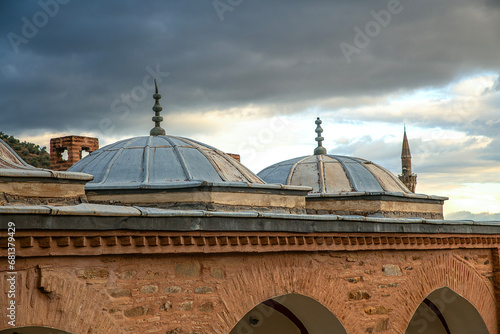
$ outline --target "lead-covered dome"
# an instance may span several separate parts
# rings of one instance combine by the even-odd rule
[[[69,171],[88,173],[94,175],[94,180],[86,185],[86,190],[123,189],[160,189],[198,186],[203,182],[218,185],[228,185],[232,183],[259,184],[265,184],[262,180],[236,160],[218,149],[191,139],[167,135],[136,137],[123,140],[94,151],[71,167]]]
[[[308,194],[341,194],[356,193],[360,194],[365,193],[388,193],[411,194],[404,184],[392,173],[379,165],[367,160],[359,158],[335,155],[321,154],[295,158],[274,164],[259,172],[258,176],[268,183],[278,183],[288,185],[309,186],[314,189]]]
[[[28,164],[6,143],[0,139],[0,205],[15,204],[43,204],[60,205],[77,204],[85,200],[84,184],[92,179],[91,175],[80,173],[75,173],[36,168]]]
[[[324,138],[320,135],[323,131],[320,125],[322,123],[319,117],[316,121],[316,129],[318,146],[314,151],[314,155],[300,157],[280,162],[272,165],[259,172],[258,176],[268,183],[276,183],[286,185],[313,187],[306,197],[306,212],[313,214],[340,214],[372,216],[399,217],[443,218],[442,209],[443,203],[446,197],[430,196],[423,194],[414,194],[391,172],[377,164],[361,158],[327,154],[326,150],[322,145]]]
[[[213,147],[191,139],[169,135],[160,125],[163,119],[160,115],[162,108],[159,103],[161,96],[157,89],[153,97],[156,101],[153,107],[155,127],[150,131],[150,136],[136,137],[123,140],[94,151],[71,167],[68,171],[89,173],[94,176],[94,180],[85,186],[87,197],[91,202],[110,204],[118,203],[130,205],[149,206],[177,209],[195,209],[228,211],[241,210],[278,211],[288,213],[305,213],[305,196],[311,188],[267,184],[238,161],[227,154]]]

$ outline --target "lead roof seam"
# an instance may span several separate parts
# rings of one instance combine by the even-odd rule
[[[386,189],[384,186],[383,182],[381,182],[379,178],[368,169],[365,165],[367,163],[360,163],[361,166],[377,181],[379,185],[385,193],[386,192],[390,192],[390,190]],[[371,164],[375,165],[373,162],[365,160],[365,162],[369,162]],[[376,165],[379,167],[381,166]]]
[[[293,173],[298,164],[310,157],[311,156],[306,156],[296,162],[291,168],[288,176],[286,182],[287,185],[290,185],[291,179],[293,175]]]
[[[240,164],[235,163],[232,159],[228,159],[229,155],[226,153],[216,148],[212,147],[213,150],[217,153],[223,156],[227,162],[228,162],[240,172],[245,178],[249,183],[254,183],[252,179],[253,179],[253,176],[251,172],[244,166]],[[261,178],[257,176],[258,180],[263,181],[261,182],[265,183]],[[208,158],[208,157],[203,151],[202,153]],[[210,157],[209,161],[212,163],[212,159]],[[185,140],[187,140],[191,142],[190,138]],[[195,143],[197,142],[193,141],[191,141]],[[218,167],[217,165],[217,169],[219,169]]]
[[[247,181],[248,182],[253,183],[253,176],[251,172],[244,166],[240,164],[235,163],[232,159],[227,159],[231,157],[230,156],[224,152],[221,151],[215,148],[214,149],[215,151],[223,156],[226,160],[228,162],[234,167],[244,176]],[[258,180],[263,181],[261,182],[265,183],[262,179],[257,176]]]
[[[86,163],[82,168],[81,166],[80,171],[83,171],[84,167],[85,168],[91,163],[105,152],[110,152],[107,150],[103,150],[101,154],[92,154],[94,155],[89,154],[87,159],[87,156],[85,160],[88,160],[88,162],[85,161],[84,160],[84,159],[81,160],[76,163],[78,163],[81,161],[83,161],[83,162],[79,164],[83,165],[86,162]],[[72,167],[76,165],[76,164],[72,166]],[[97,152],[97,149],[96,151],[93,152]]]
[[[178,138],[186,143],[186,141],[190,142],[192,147],[193,147],[203,155],[211,164],[218,173],[217,173],[222,180],[223,181],[229,181],[227,177],[223,173],[222,169],[218,166],[210,155],[206,154],[206,152],[200,147],[201,145],[186,138]]]
[[[179,150],[177,145],[172,142],[167,136],[162,137],[168,142],[169,142],[173,149],[174,153],[177,157],[184,172],[186,177],[190,182],[194,179],[190,171],[183,156],[181,151]],[[173,137],[180,140],[183,138],[177,137]]]
[[[259,174],[266,172],[268,170],[269,170],[265,176],[260,177],[258,178],[264,179],[275,170],[280,166],[279,163],[277,163],[275,164],[265,168],[258,173]]]
[[[389,175],[389,177],[393,179],[401,190],[405,193],[408,193],[406,189],[402,187],[401,186],[402,182],[392,173],[381,166],[377,164],[373,163],[372,164],[378,167],[388,175]]]
[[[362,166],[363,169],[367,171],[369,175],[371,175],[376,182],[383,191],[386,191],[378,179],[371,173],[369,169],[364,166],[363,162],[367,162],[371,163],[373,162],[364,159],[351,157],[346,157],[349,159],[356,162]]]
[[[1,143],[3,143],[7,150],[11,152],[21,163],[23,165],[27,167],[32,167],[32,166],[28,164],[12,149],[6,142],[1,139],[0,138]]]
[[[319,179],[319,185],[320,187],[319,192],[321,193],[326,192],[325,180],[324,167],[323,155],[318,155],[319,157],[318,165]]]
[[[11,169],[29,169],[27,168],[22,168],[27,166],[15,164],[0,157],[0,162],[2,162],[9,166],[10,166]]]
[[[98,183],[100,184],[104,184],[109,176],[109,174],[111,170],[111,168],[116,161],[126,148],[130,145],[133,140],[134,139],[130,139],[127,143],[118,150],[110,161],[107,165],[106,171],[101,182]]]
[[[345,174],[351,186],[351,187],[354,191],[361,192],[361,191],[356,188],[351,174],[344,162],[337,158],[340,157],[347,158],[344,156],[328,156],[335,159],[340,163]]]
[[[234,159],[227,159],[226,157],[226,161],[227,161],[232,165],[251,183],[253,183],[253,180],[251,180],[255,177],[264,184],[265,183],[258,175],[254,174],[249,170],[244,165],[235,163],[233,160]],[[223,152],[225,157],[229,155]]]
[[[149,172],[150,154],[151,146],[152,136],[149,136],[145,147],[144,165],[145,165],[144,169],[144,173],[143,184],[147,184],[149,181]]]

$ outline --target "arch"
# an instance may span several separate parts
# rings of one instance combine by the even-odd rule
[[[71,333],[48,327],[34,326],[26,326],[22,327],[14,327],[10,329],[2,330],[0,330],[0,334],[71,334]]]
[[[420,268],[414,270],[408,277],[406,281],[400,285],[401,289],[397,297],[396,304],[400,306],[395,309],[392,319],[394,329],[398,332],[405,333],[418,309],[423,308],[422,303],[427,299],[432,302],[432,298],[436,299],[432,292],[449,294],[450,289],[457,300],[465,299],[458,304],[462,307],[467,303],[476,310],[490,334],[498,334],[496,307],[496,300],[491,282],[482,276],[469,264],[459,256],[450,254],[436,256],[424,262]]]
[[[253,308],[242,317],[229,334],[243,334],[249,333],[258,334],[262,333],[291,334],[318,334],[322,333],[343,334],[347,334],[346,330],[334,314],[330,312],[327,308],[317,301],[309,297],[297,294],[286,294],[264,301]]]
[[[468,301],[447,287],[443,287],[434,291],[428,296],[424,300],[417,309],[410,322],[405,334],[417,334],[421,333],[436,334],[467,334],[471,333],[480,334],[489,334],[488,330],[481,316],[474,306]]]
[[[17,289],[16,302],[16,327],[31,328],[58,328],[57,334],[67,333],[80,334],[97,333],[108,334],[123,333],[122,329],[116,324],[114,320],[107,312],[103,312],[102,295],[84,283],[58,272],[53,272],[49,269],[31,269],[24,271],[18,271],[16,285],[23,288]],[[6,291],[7,273],[1,273],[0,278],[0,291]],[[0,329],[12,328],[8,323],[8,317],[0,317]],[[0,294],[0,305],[7,305],[9,301],[6,294]]]
[[[356,333],[359,314],[353,311],[351,306],[345,307],[346,293],[349,288],[347,280],[339,278],[331,269],[324,267],[308,268],[304,266],[304,260],[299,257],[295,258],[283,255],[272,256],[272,261],[253,262],[246,266],[241,267],[238,275],[228,278],[223,286],[217,288],[224,307],[217,315],[217,322],[211,326],[214,333],[229,333],[236,325],[249,311],[262,302],[282,295],[297,294],[311,298],[329,310],[343,325],[348,333]]]

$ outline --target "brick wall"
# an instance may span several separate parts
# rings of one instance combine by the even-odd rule
[[[490,249],[456,249],[452,250],[405,250],[261,253],[231,254],[178,254],[116,255],[84,257],[43,257],[18,260],[18,272],[23,276],[20,291],[27,296],[20,300],[18,319],[30,325],[45,325],[69,331],[74,334],[100,332],[192,334],[199,333],[229,333],[238,321],[253,307],[270,298],[291,293],[301,294],[315,299],[329,309],[342,322],[348,333],[404,333],[413,314],[424,298],[436,289],[447,286],[471,302],[482,316],[491,333],[497,333],[496,303],[493,290],[494,270],[494,255]],[[1,281],[4,292],[6,279],[2,276]],[[2,316],[0,326],[6,327]]]

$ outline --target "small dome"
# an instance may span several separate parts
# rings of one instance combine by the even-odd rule
[[[92,179],[92,176],[87,174],[56,171],[34,167],[26,163],[10,146],[0,139],[0,205],[19,204],[37,204],[68,205],[77,204],[83,201],[85,196],[84,184]]]
[[[0,139],[0,168],[13,169],[35,169],[26,163],[10,146]]]
[[[136,137],[123,140],[94,151],[71,167],[68,171],[77,172],[82,172],[94,175],[94,180],[86,184],[86,190],[125,189],[156,189],[194,187],[206,181],[215,185],[248,184],[265,184],[262,180],[240,163],[225,153],[211,146],[190,139],[167,135]]]
[[[411,194],[404,184],[392,173],[384,168],[368,160],[352,157],[333,155],[322,154],[296,158],[277,163],[262,170],[258,174],[266,183],[278,183],[286,185],[309,186],[313,188],[309,195],[318,194],[377,193],[386,193]]]
[[[47,169],[37,168],[28,164],[6,143],[0,139],[0,177],[6,177],[27,178],[31,177],[35,178],[56,179],[63,179],[81,181],[87,182],[92,179],[91,175],[80,173],[72,173],[61,171],[55,171]]]

